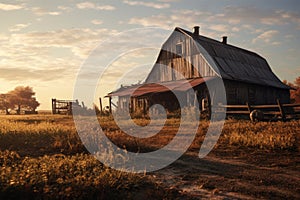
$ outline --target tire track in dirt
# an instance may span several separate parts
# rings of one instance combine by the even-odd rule
[[[160,184],[169,189],[176,189],[186,196],[186,199],[259,199],[300,199],[300,179],[299,170],[297,170],[297,163],[299,163],[299,156],[294,157],[294,163],[296,167],[279,167],[276,165],[272,167],[263,165],[252,164],[238,157],[231,157],[221,158],[215,155],[211,154],[203,159],[199,159],[195,153],[189,153],[189,155],[185,155],[168,167],[152,174],[155,180]]]

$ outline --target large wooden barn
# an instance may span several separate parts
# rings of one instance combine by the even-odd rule
[[[223,37],[223,41],[218,41],[199,34],[199,27],[195,26],[194,32],[190,32],[181,28],[176,28],[167,40],[162,47],[156,62],[148,76],[143,84],[125,87],[122,87],[115,91],[108,94],[109,99],[117,95],[118,99],[118,109],[122,109],[129,108],[130,112],[141,112],[146,113],[150,106],[154,104],[162,104],[169,112],[179,109],[179,104],[174,95],[170,90],[176,91],[184,100],[185,106],[194,105],[199,105],[201,109],[206,105],[202,102],[208,102],[209,105],[216,105],[220,102],[212,96],[217,93],[219,88],[215,88],[209,93],[207,89],[207,83],[216,81],[222,79],[224,84],[227,100],[227,104],[232,105],[248,103],[252,105],[267,104],[276,104],[277,98],[283,103],[290,103],[290,98],[289,87],[282,83],[276,75],[272,71],[266,60],[256,53],[231,45],[227,43],[227,37]],[[185,80],[185,78],[192,87],[188,87]],[[195,104],[196,100],[200,104]]]

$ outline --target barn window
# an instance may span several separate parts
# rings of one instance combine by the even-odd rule
[[[182,43],[178,43],[177,45],[176,43],[176,54],[178,55],[182,55],[183,54]]]

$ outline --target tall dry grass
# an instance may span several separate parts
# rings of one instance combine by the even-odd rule
[[[135,199],[140,197],[154,199],[167,199],[168,193],[155,183],[143,174],[134,174],[117,171],[107,167],[102,164],[85,150],[77,134],[71,117],[66,116],[40,115],[33,116],[0,116],[0,199]],[[109,118],[103,118],[105,123],[110,123]]]

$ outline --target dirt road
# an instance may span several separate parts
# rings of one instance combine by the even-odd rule
[[[227,150],[219,147],[213,151],[206,157],[202,159],[197,158],[197,152],[191,151],[184,155],[178,160],[168,167],[157,172],[151,174],[155,180],[169,189],[178,189],[185,199],[300,199],[300,160],[299,153],[293,153],[288,151],[270,152],[259,150],[252,151],[249,149],[233,149]]]

